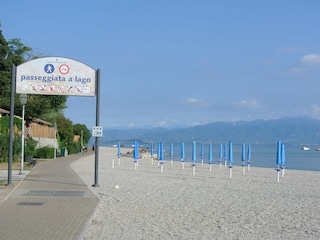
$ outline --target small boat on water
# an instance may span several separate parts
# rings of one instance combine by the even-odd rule
[[[301,148],[303,149],[302,150],[306,151],[310,150],[310,148],[305,146]]]
[[[320,151],[320,148],[316,148],[316,151]]]

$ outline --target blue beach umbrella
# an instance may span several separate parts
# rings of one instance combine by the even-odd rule
[[[219,157],[220,162],[221,161],[223,153],[222,143],[221,145],[220,143]]]
[[[245,144],[242,144],[242,161],[245,161]]]
[[[232,141],[230,141],[229,144],[229,159],[230,165],[232,165],[233,159],[233,152],[232,145]]]
[[[164,153],[163,142],[160,142],[160,159],[161,161],[164,160]]]
[[[173,156],[173,143],[171,143],[170,146],[170,157],[172,160]]]
[[[248,162],[250,162],[251,158],[251,144],[248,144],[248,148],[247,157]]]
[[[136,140],[134,143],[134,161],[137,161],[139,156],[139,144]]]
[[[210,142],[209,147],[209,164],[212,164],[212,145]]]
[[[284,166],[285,162],[285,149],[284,144],[281,144],[281,165]]]
[[[200,154],[201,158],[201,162],[203,165],[204,155],[204,144],[201,144],[201,150]]]
[[[150,153],[151,157],[153,157],[154,153],[154,146],[153,142],[151,142]]]
[[[233,152],[232,145],[232,141],[230,141],[229,144],[229,177],[231,180],[232,176],[232,171],[233,165],[232,167],[233,157]]]
[[[196,162],[196,143],[197,142],[193,141],[192,148],[192,161],[195,162]]]
[[[277,155],[276,160],[277,168],[275,169],[277,172],[277,182],[279,182],[280,170],[281,172],[280,166],[282,163],[282,150],[281,141],[278,141],[277,146]]]
[[[224,159],[226,160],[228,158],[227,155],[227,145],[225,142],[224,147]]]
[[[180,148],[180,155],[181,161],[184,161],[185,155],[184,143],[181,143]]]
[[[121,153],[120,148],[120,142],[118,142],[118,155],[116,156],[120,157]]]
[[[281,164],[281,141],[278,141],[277,146],[277,152],[276,163],[278,166],[278,168]]]
[[[161,154],[161,144],[159,141],[157,151],[158,160],[160,160]]]
[[[204,144],[201,144],[201,159],[205,158],[204,157]]]

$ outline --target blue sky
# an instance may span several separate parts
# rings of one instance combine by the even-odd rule
[[[100,125],[107,128],[185,127],[219,121],[232,121],[262,119],[274,119],[287,116],[309,116],[320,119],[320,35],[319,27],[320,17],[320,0],[283,0],[279,1],[237,0],[222,1],[204,0],[120,0],[64,1],[58,0],[50,2],[35,0],[24,1],[7,1],[1,4],[0,14],[1,28],[6,39],[20,38],[23,43],[33,48],[35,53],[44,56],[58,56],[75,59],[101,71],[101,94]],[[68,108],[63,112],[73,123],[85,123],[90,130],[95,124],[95,97],[69,97],[67,102]]]

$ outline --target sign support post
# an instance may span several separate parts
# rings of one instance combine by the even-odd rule
[[[96,74],[96,126],[99,126],[100,112],[100,71],[101,70],[97,69]],[[99,153],[99,137],[96,136],[95,139],[95,167],[94,182],[93,187],[99,187],[98,180]]]

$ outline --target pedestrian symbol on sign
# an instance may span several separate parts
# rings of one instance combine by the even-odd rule
[[[53,73],[54,71],[54,66],[51,64],[46,64],[44,67],[45,72],[48,73]]]

